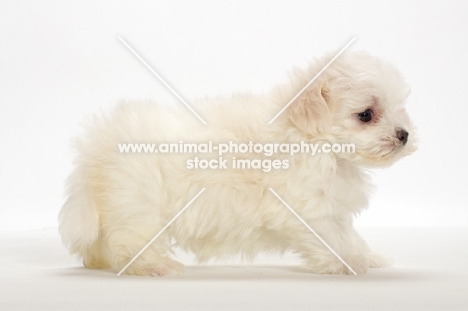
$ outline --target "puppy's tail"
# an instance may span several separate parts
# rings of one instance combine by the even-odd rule
[[[99,234],[99,216],[96,205],[96,201],[91,190],[89,184],[86,179],[83,169],[77,167],[68,180],[68,198],[61,210],[59,216],[59,232],[64,244],[72,254],[76,254],[86,260],[87,255],[92,246],[98,238]]]

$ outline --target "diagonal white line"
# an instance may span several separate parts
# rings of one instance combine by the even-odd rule
[[[327,247],[334,256],[338,258],[354,275],[358,274],[353,270],[351,266],[350,266],[326,243],[303,219],[285,202],[272,188],[268,188],[289,210],[310,230],[319,240],[322,244]]]
[[[143,249],[138,252],[133,258],[116,276],[120,276],[137,258],[155,241],[172,223],[190,206],[206,189],[207,188],[204,188],[191,200],[170,220],[168,224],[159,231],[143,248]]]
[[[119,35],[118,39],[136,56],[153,74],[171,91],[188,109],[204,124],[208,124],[201,117],[198,113],[197,114],[190,105],[172,89],[164,80],[164,79],[153,70],[140,55],[134,51],[132,47],[121,37]]]
[[[270,120],[268,124],[272,124],[292,103],[322,74],[346,49],[355,41],[356,37],[353,37],[333,58],[326,64],[324,68],[315,75],[309,83],[300,90],[298,94],[291,99],[282,110],[278,112],[276,116],[271,120]]]

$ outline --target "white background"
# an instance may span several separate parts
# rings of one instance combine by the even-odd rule
[[[107,109],[121,98],[149,98],[180,104],[142,64],[116,39],[120,34],[189,102],[199,96],[231,93],[237,90],[266,91],[276,83],[285,80],[287,71],[294,66],[300,66],[327,51],[337,50],[353,37],[357,37],[350,50],[364,50],[393,62],[401,71],[412,88],[408,109],[419,129],[420,147],[418,152],[389,169],[375,172],[377,187],[370,209],[358,219],[358,225],[375,226],[453,226],[466,225],[467,146],[467,94],[468,51],[466,5],[463,1],[386,1],[237,1],[232,3],[217,1],[84,1],[67,3],[63,1],[0,1],[0,230],[55,227],[58,212],[64,200],[64,180],[71,170],[72,153],[68,141],[79,132],[79,125],[86,117]]]

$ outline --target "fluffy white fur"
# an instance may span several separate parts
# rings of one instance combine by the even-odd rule
[[[171,258],[173,245],[194,253],[201,262],[240,254],[250,259],[260,252],[283,252],[290,249],[299,254],[307,268],[316,273],[349,273],[348,269],[307,230],[267,189],[271,187],[288,202],[331,247],[360,274],[370,267],[381,267],[385,261],[372,252],[353,227],[353,217],[367,207],[371,188],[366,168],[387,166],[415,149],[413,128],[403,106],[410,90],[397,71],[386,62],[361,52],[347,52],[340,57],[271,125],[266,124],[330,59],[331,55],[316,60],[307,70],[294,70],[289,83],[277,87],[264,96],[245,94],[199,101],[193,107],[209,123],[205,126],[182,105],[175,107],[149,102],[130,102],[121,104],[110,114],[95,118],[83,137],[76,141],[75,168],[68,180],[68,199],[60,213],[60,234],[69,251],[81,257],[88,268],[123,268],[162,227],[192,198],[204,187],[205,191],[125,272],[130,275],[174,275],[183,272],[183,265]],[[122,154],[117,147],[119,143],[203,142],[210,140],[217,142],[271,142],[356,143],[356,154],[277,155],[273,157],[289,159],[291,167],[265,173],[261,170],[188,170],[185,162],[195,154]],[[367,109],[373,109],[374,119],[364,124],[357,116]],[[410,133],[406,145],[397,137],[401,128]],[[244,158],[267,158],[258,154],[244,154]]]

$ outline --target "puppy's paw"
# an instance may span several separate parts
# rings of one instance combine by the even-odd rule
[[[327,274],[347,274],[351,275],[354,274],[345,264],[335,257],[331,257],[326,260],[320,260],[320,262],[308,262],[305,266],[309,269],[314,273]],[[347,265],[348,265],[358,274],[363,274],[367,272],[369,268],[365,257],[361,255],[356,255],[352,256],[348,256],[345,258],[343,258]]]
[[[388,268],[392,266],[392,261],[386,257],[382,255],[375,253],[370,253],[365,255],[368,265],[369,268]]]
[[[353,256],[349,256],[343,260],[357,273],[355,274],[364,274],[368,272],[368,268],[369,268],[365,257],[361,255],[355,255]],[[354,274],[347,266],[339,261],[342,265],[344,270],[343,274]]]
[[[184,265],[178,262],[167,257],[160,257],[151,262],[139,263],[134,263],[127,269],[126,273],[131,275],[148,276],[178,276],[183,274],[184,270]]]
[[[158,264],[150,265],[144,268],[145,275],[152,276],[178,276],[183,274],[184,270],[184,266],[178,262],[174,261],[173,263],[169,264]]]

